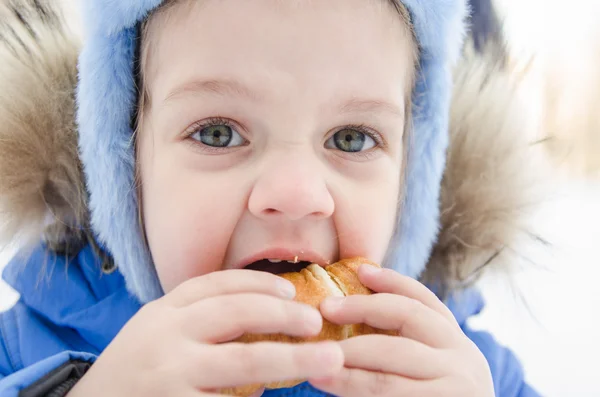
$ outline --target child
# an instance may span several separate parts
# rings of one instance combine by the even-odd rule
[[[514,356],[486,334],[468,330],[465,319],[479,310],[478,296],[469,290],[446,306],[417,279],[425,270],[438,229],[438,203],[448,137],[448,116],[451,94],[451,68],[460,56],[466,7],[461,0],[336,0],[316,2],[153,0],[87,1],[85,7],[86,43],[80,55],[77,115],[80,153],[89,201],[76,175],[44,179],[44,198],[49,192],[80,192],[65,208],[77,208],[77,199],[83,196],[90,213],[91,234],[84,214],[71,212],[28,257],[25,269],[21,255],[8,266],[3,277],[22,295],[18,303],[1,317],[0,386],[1,396],[110,396],[217,395],[220,388],[298,378],[310,381],[288,390],[264,391],[264,396],[534,396]],[[323,302],[322,316],[340,325],[362,322],[381,328],[399,330],[402,337],[363,336],[341,342],[240,345],[225,343],[245,332],[279,332],[306,337],[320,332],[321,314],[294,301],[291,286],[272,273],[293,270],[289,261],[296,257],[303,262],[326,263],[353,256],[365,256],[388,267],[380,272],[363,265],[359,274],[362,282],[379,294]],[[51,11],[36,0],[27,11],[51,20]],[[29,15],[14,8],[21,21]],[[31,39],[40,40],[30,26]],[[57,182],[71,180],[68,188]]]

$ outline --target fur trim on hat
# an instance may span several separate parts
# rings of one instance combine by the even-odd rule
[[[75,128],[75,94],[79,43],[76,35],[66,29],[57,10],[38,0],[0,4],[0,180],[1,242],[9,243],[18,235],[26,235],[23,241],[33,244],[41,237],[50,242],[51,249],[72,251],[91,239],[88,226],[91,218],[94,230],[115,256],[132,292],[143,300],[151,299],[160,290],[147,251],[142,251],[133,183],[134,160],[131,149],[130,113],[135,103],[132,66],[135,33],[130,19],[117,26],[118,18],[109,19],[106,25],[89,23],[91,32],[100,30],[103,34],[86,34],[91,40],[81,57],[82,85],[79,89],[81,131]],[[406,204],[404,249],[397,252],[396,267],[401,271],[415,275],[421,272],[427,263],[424,279],[439,282],[451,289],[460,287],[465,279],[510,244],[526,228],[522,208],[530,203],[531,195],[526,186],[535,186],[530,170],[529,143],[524,141],[519,129],[527,123],[513,94],[518,81],[511,80],[498,64],[493,49],[483,55],[472,52],[460,61],[457,48],[442,48],[424,25],[437,24],[457,34],[452,40],[460,41],[459,16],[464,10],[446,10],[457,18],[444,20],[443,14],[427,13],[434,2],[406,1],[422,39],[423,62],[416,98],[416,129],[425,138],[415,143],[410,156],[421,160],[413,164],[410,179],[412,193]],[[88,200],[80,158],[77,153],[78,135],[92,197]],[[98,2],[89,0],[90,7],[98,12]],[[453,77],[456,84],[454,89],[445,91]],[[433,103],[426,99],[433,93],[438,95]],[[449,120],[443,109],[447,106],[451,108]],[[135,6],[136,18],[145,13]],[[437,212],[442,213],[439,234]],[[437,189],[441,177],[441,199]],[[444,133],[448,121],[450,134]],[[148,8],[156,2],[146,2]]]

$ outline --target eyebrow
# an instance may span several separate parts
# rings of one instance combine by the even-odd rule
[[[186,83],[176,88],[167,95],[164,100],[166,102],[178,97],[188,94],[216,94],[221,96],[225,96],[229,95],[245,97],[254,101],[259,101],[262,97],[244,85],[234,80],[225,79],[217,80],[212,80],[194,81]]]
[[[362,100],[354,98],[344,104],[341,108],[341,113],[357,113],[361,112],[365,113],[374,112],[386,112],[391,113],[399,117],[404,117],[404,110],[393,104],[382,100]]]
[[[261,101],[264,97],[236,80],[230,79],[213,79],[209,80],[193,81],[181,85],[176,88],[167,95],[164,102],[167,102],[179,97],[190,94],[215,94],[221,96],[237,96],[244,97],[252,101]],[[386,112],[402,118],[404,117],[404,109],[384,100],[364,99],[353,98],[346,102],[339,108],[341,113],[357,113]]]

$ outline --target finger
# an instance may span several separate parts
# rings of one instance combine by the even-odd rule
[[[439,378],[448,372],[449,361],[445,351],[441,351],[407,338],[382,335],[363,335],[340,342],[345,358],[345,367],[394,374],[414,379],[426,380]]]
[[[184,324],[183,328],[187,330],[189,336],[193,339],[208,343],[220,343],[233,340],[245,333],[256,333],[260,334],[273,333],[281,333],[292,336],[313,336],[318,334],[322,327],[322,317],[319,311],[313,307],[298,302],[285,300],[268,295],[254,294],[239,294],[237,295],[225,295],[203,300],[184,309],[181,313]]]
[[[257,384],[263,384],[301,379],[332,376],[341,370],[344,360],[343,353],[338,343],[330,342],[295,344],[289,344],[269,342],[260,342],[249,344],[232,343],[197,347],[197,365],[190,369],[188,374],[199,389],[218,389]]]
[[[373,372],[360,369],[350,368],[344,368],[336,375],[328,378],[316,379],[309,379],[309,382],[315,387],[327,393],[339,396],[350,397],[362,397],[367,396],[390,397],[438,396],[442,394],[432,394],[428,392],[438,380],[431,381],[417,380],[386,373],[378,372]]]
[[[335,324],[366,324],[372,327],[387,330],[398,330],[400,335],[420,342],[432,347],[441,348],[454,346],[458,341],[459,333],[438,313],[416,300],[402,296],[383,293],[369,295],[353,295],[342,298],[328,298],[322,302],[320,306],[323,317]]]
[[[226,270],[211,273],[185,281],[170,293],[164,297],[165,302],[174,307],[183,307],[204,299],[215,296],[248,292],[258,293],[276,296],[286,299],[293,299],[295,295],[295,288],[293,284],[287,280],[283,278],[270,273],[250,270],[246,269],[238,269],[234,270]]]
[[[364,265],[359,268],[358,274],[361,281],[367,287],[376,292],[402,295],[421,302],[435,311],[442,315],[458,328],[458,325],[453,314],[445,304],[430,290],[424,285],[417,280],[403,275],[390,269],[381,269],[368,265]]]

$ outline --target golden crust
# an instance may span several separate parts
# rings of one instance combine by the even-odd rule
[[[294,300],[300,302],[304,303],[313,307],[319,309],[320,303],[327,297],[332,295],[330,291],[321,283],[307,267],[299,272],[281,274],[280,276],[292,282],[296,288],[296,296]],[[281,334],[244,334],[234,342],[248,343],[261,342],[272,342],[295,343],[315,342],[325,340],[341,340],[343,335],[341,327],[330,322],[324,319],[321,333],[313,337],[297,337]]]
[[[358,268],[363,264],[367,264],[379,267],[379,265],[363,258],[353,258],[351,259],[346,259],[327,266],[326,269],[330,276],[337,284],[342,291],[346,296],[359,294],[362,295],[369,295],[373,292],[360,283],[358,276]]]
[[[256,384],[252,385],[241,386],[233,388],[219,389],[218,393],[223,395],[239,397],[247,397],[252,395],[264,386],[261,384]]]
[[[323,269],[314,263],[299,272],[281,274],[280,276],[292,282],[296,288],[296,296],[294,300],[307,304],[318,309],[324,299],[331,296],[370,295],[372,291],[360,283],[357,272],[360,265],[367,264],[379,267],[379,265],[366,259],[358,257],[343,260],[327,266]],[[346,325],[336,325],[324,319],[321,333],[313,337],[294,337],[282,334],[245,334],[234,341],[244,343],[267,342],[300,343],[315,342],[327,340],[342,340],[355,336],[371,334],[378,334],[397,335],[397,331],[380,330],[364,324]],[[249,385],[219,390],[221,394],[243,397],[248,397],[258,390],[264,385]],[[286,388],[296,386],[306,380],[288,380],[290,381],[274,382],[263,386],[267,389]]]

